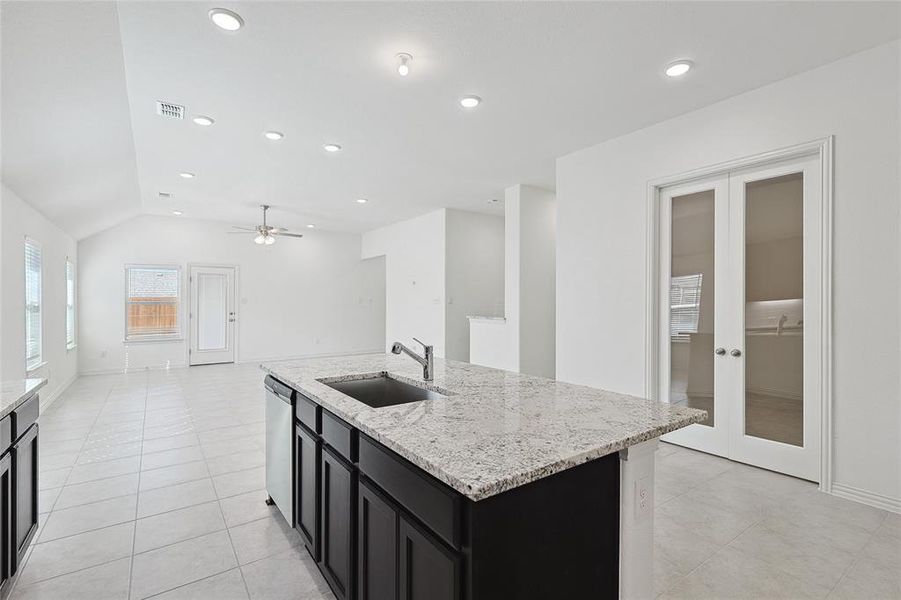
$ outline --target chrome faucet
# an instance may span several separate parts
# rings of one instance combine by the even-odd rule
[[[423,366],[423,377],[425,381],[433,381],[433,375],[434,366],[433,355],[433,346],[428,345],[414,337],[413,339],[424,347],[424,356],[421,356],[400,342],[394,342],[391,349],[392,354],[401,354],[402,351],[418,362]]]

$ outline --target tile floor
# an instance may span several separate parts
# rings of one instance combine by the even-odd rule
[[[14,599],[114,600],[156,598],[161,600],[334,599],[294,531],[264,503],[264,429],[261,373],[251,365],[229,365],[80,378],[41,418],[41,528],[10,595]],[[901,517],[819,493],[814,485],[663,443],[658,454],[655,584],[661,598],[901,598]]]

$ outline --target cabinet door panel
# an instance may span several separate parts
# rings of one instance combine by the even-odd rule
[[[37,528],[38,506],[38,425],[34,423],[12,448],[13,493],[14,505],[12,512],[12,528],[14,547],[12,554],[15,566],[13,572],[18,567]]]
[[[11,453],[7,452],[0,460],[0,590],[5,591],[5,587],[10,580],[13,567],[12,512],[13,508],[12,487],[12,468]]]
[[[314,560],[319,560],[319,487],[318,489],[321,442],[299,424],[296,428],[295,459],[295,495],[297,504],[295,511],[297,521],[295,527],[302,537]]]
[[[461,573],[459,557],[429,535],[425,533],[406,519],[402,517],[399,527],[399,583],[401,600],[459,600],[461,592]]]
[[[349,600],[353,599],[355,508],[355,474],[352,468],[334,454],[328,446],[323,446],[321,455],[321,547],[320,566],[334,593],[340,600]]]
[[[398,513],[388,500],[372,488],[365,479],[360,477],[358,503],[358,600],[397,600],[397,553]]]

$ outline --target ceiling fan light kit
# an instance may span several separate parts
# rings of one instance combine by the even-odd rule
[[[268,205],[261,205],[262,213],[262,224],[250,227],[244,226],[232,226],[238,231],[231,231],[227,233],[250,234],[254,235],[253,241],[258,245],[271,245],[275,243],[276,237],[281,236],[297,238],[303,238],[302,234],[289,233],[287,229],[282,227],[275,227],[268,224],[267,219],[267,212],[271,207]]]

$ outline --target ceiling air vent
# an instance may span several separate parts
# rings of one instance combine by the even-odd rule
[[[160,101],[157,101],[156,106],[157,114],[166,117],[180,119],[184,119],[184,107],[179,105]]]
[[[160,198],[167,199],[172,197],[172,194],[168,192],[164,192],[160,191],[158,194]]]

